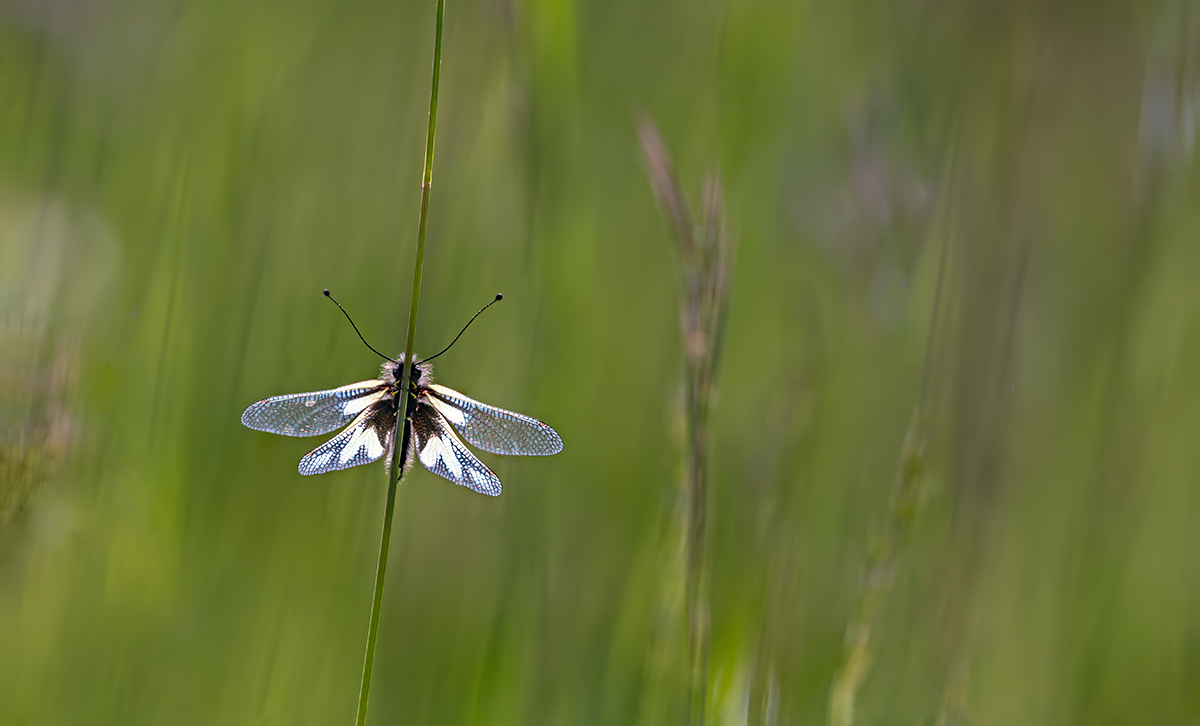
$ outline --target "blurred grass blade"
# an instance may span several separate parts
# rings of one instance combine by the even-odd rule
[[[902,448],[899,469],[893,486],[886,519],[880,531],[873,535],[869,544],[868,563],[862,578],[855,608],[845,634],[843,658],[830,690],[830,726],[852,726],[855,719],[857,694],[870,668],[874,654],[874,633],[882,611],[890,596],[905,539],[916,513],[920,482],[924,464],[925,445],[920,410],[914,414]]]
[[[685,593],[688,633],[688,681],[685,723],[704,724],[706,716],[710,631],[708,595],[708,567],[706,558],[710,440],[709,413],[726,317],[730,259],[729,241],[724,229],[721,186],[715,178],[706,181],[702,195],[702,228],[696,229],[668,153],[658,130],[646,119],[638,127],[648,180],[661,209],[673,227],[682,279],[680,302],[680,322],[684,346],[685,382],[684,505],[683,510]]]

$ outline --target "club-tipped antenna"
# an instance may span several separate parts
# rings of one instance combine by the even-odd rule
[[[378,355],[387,360],[395,363],[399,362],[380,352],[367,342],[346,310],[333,298],[328,289],[324,289],[323,294],[333,302],[343,313],[354,329],[359,338],[367,347]]]
[[[444,353],[452,347],[475,319],[486,309],[503,298],[502,293],[497,293],[494,299],[479,310],[468,322],[450,344],[438,353],[425,359],[419,362],[427,362],[439,356]]]

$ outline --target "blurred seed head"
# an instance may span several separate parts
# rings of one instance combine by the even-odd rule
[[[0,535],[4,532],[35,490],[47,479],[65,457],[75,436],[76,424],[71,405],[76,386],[79,367],[79,336],[52,336],[43,322],[13,316],[0,320]]]
[[[4,531],[31,496],[63,461],[77,437],[78,425],[74,402],[81,361],[81,332],[89,313],[107,288],[115,269],[117,256],[114,244],[99,219],[58,199],[0,190],[0,532]]]

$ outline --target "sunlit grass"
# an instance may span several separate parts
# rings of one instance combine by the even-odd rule
[[[429,39],[437,4],[299,0],[287,6],[217,3],[4,3],[0,12],[0,315],[0,518],[0,723],[344,723],[361,685],[364,623],[386,505],[379,466],[304,480],[291,468],[288,442],[246,433],[236,414],[265,391],[309,390],[369,376],[377,367],[317,290],[336,289],[381,350],[434,350],[491,293],[507,295],[439,369],[467,394],[546,417],[570,446],[537,467],[502,461],[505,496],[486,500],[418,469],[406,478],[391,530],[392,559],[381,591],[368,723],[677,725],[703,704],[708,723],[808,724],[853,723],[1194,723],[1197,611],[1200,331],[1195,79],[1200,16],[1189,4],[842,5],[483,2],[445,7],[436,194],[427,209],[421,330],[406,325],[428,111]],[[679,317],[704,299],[688,289],[678,239],[706,235],[704,173],[720,170],[722,216],[738,246],[724,344]],[[697,210],[685,224],[656,207],[632,114],[652,117]],[[48,393],[64,350],[77,383]],[[54,420],[69,421],[69,446],[54,444]],[[705,369],[722,372],[704,404]],[[706,491],[680,485],[701,471]]]

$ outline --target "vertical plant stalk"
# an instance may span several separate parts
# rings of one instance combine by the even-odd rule
[[[835,726],[853,726],[857,695],[873,660],[873,635],[882,611],[890,596],[904,543],[915,516],[924,461],[924,428],[919,408],[914,414],[903,445],[899,468],[892,489],[886,522],[869,542],[868,563],[862,579],[854,613],[845,633],[843,659],[830,691],[830,725]]]
[[[708,599],[707,531],[708,503],[708,464],[710,445],[709,412],[722,345],[726,316],[730,258],[728,236],[723,229],[721,185],[714,179],[707,180],[702,195],[703,227],[695,228],[663,142],[654,126],[646,120],[639,125],[639,134],[651,187],[663,211],[673,223],[679,256],[683,287],[680,303],[680,322],[684,341],[685,385],[684,563],[685,571],[685,602],[688,630],[688,686],[685,723],[702,725],[705,721],[710,630]]]
[[[392,441],[394,442],[388,469],[389,481],[381,539],[356,720],[357,726],[365,724],[377,638],[383,591],[398,484],[401,476],[404,452],[400,451],[403,429],[407,420],[408,396],[420,291],[432,176],[444,9],[444,0],[436,0],[436,25],[428,125],[422,179],[418,234],[407,333],[403,360],[400,398]]]
[[[899,465],[890,494],[887,515],[883,525],[869,538],[866,566],[860,582],[855,606],[844,636],[842,661],[831,685],[829,696],[829,722],[831,726],[850,726],[854,724],[858,694],[874,660],[874,634],[893,587],[909,531],[916,517],[925,462],[926,423],[924,414],[936,345],[949,249],[950,232],[946,231],[940,257],[922,373],[915,409],[901,449]],[[950,158],[947,163],[946,179],[953,162],[953,140]]]

